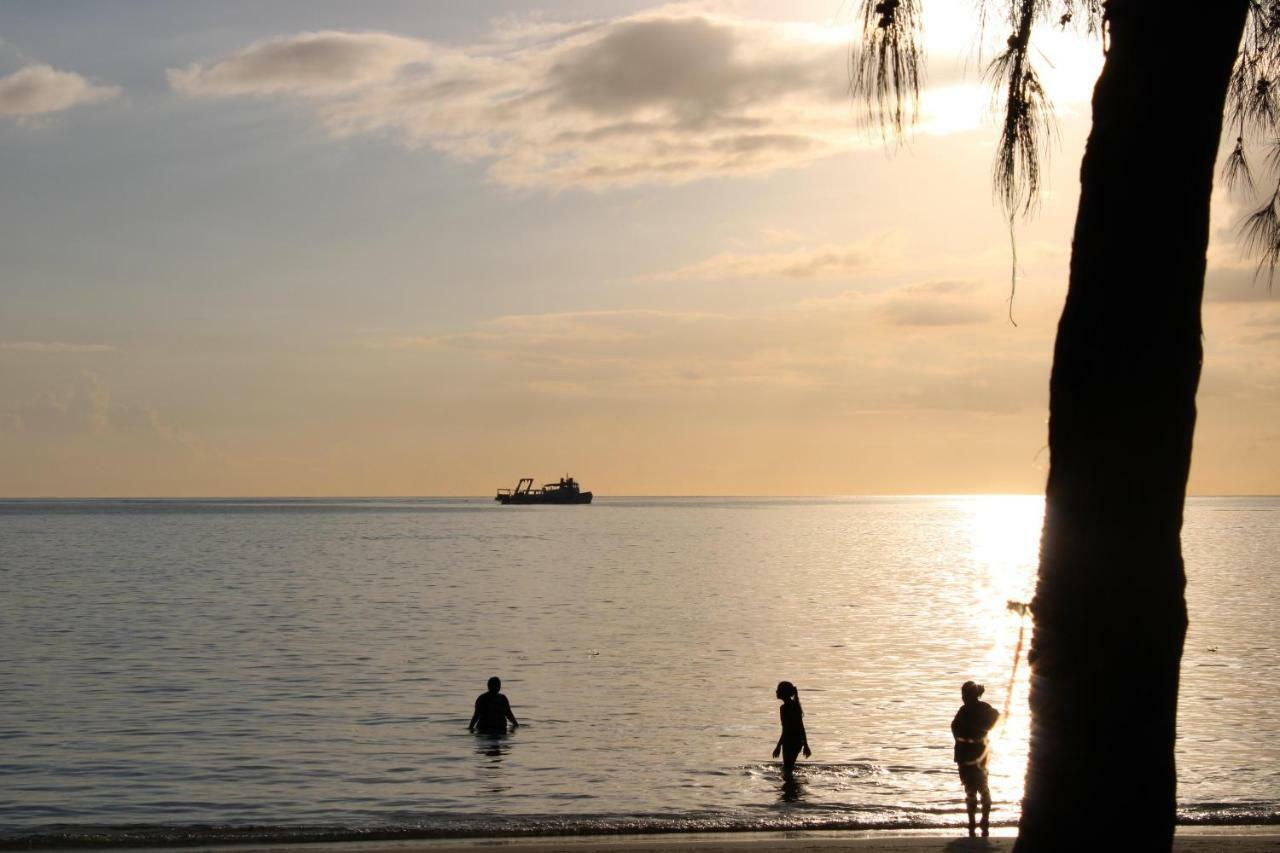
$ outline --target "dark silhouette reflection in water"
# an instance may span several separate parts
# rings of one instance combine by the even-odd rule
[[[972,837],[966,838],[954,839],[947,844],[945,850],[949,853],[965,853],[965,851],[987,851],[999,849],[996,845],[990,838],[984,837],[980,838]]]
[[[481,771],[482,792],[499,794],[510,790],[511,784],[504,784],[503,760],[510,753],[513,737],[505,732],[500,733],[479,731],[474,734],[477,755],[485,758],[478,763]]]
[[[495,766],[500,764],[503,758],[511,752],[511,736],[505,733],[475,732],[476,753],[493,759],[488,765]]]
[[[779,792],[779,802],[788,804],[802,802],[807,792],[806,786],[801,778],[798,778],[794,773],[784,777]]]

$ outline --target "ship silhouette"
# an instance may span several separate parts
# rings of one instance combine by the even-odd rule
[[[548,483],[538,490],[533,488],[533,478],[522,478],[514,489],[498,489],[495,500],[504,505],[514,504],[519,505],[542,504],[590,504],[594,495],[589,491],[581,491],[579,484],[571,477],[567,476],[560,479],[558,483]]]

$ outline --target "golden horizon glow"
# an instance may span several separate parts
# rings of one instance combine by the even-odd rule
[[[589,20],[556,4],[496,21],[369,2],[338,28],[295,10],[240,9],[224,21],[197,9],[161,20],[122,11],[120,30],[167,53],[87,47],[73,69],[61,56],[66,23],[40,7],[23,11],[25,42],[0,48],[31,96],[0,117],[9,220],[2,234],[7,310],[0,320],[0,497],[487,495],[519,478],[569,471],[600,495],[1038,494],[1044,482],[1047,387],[1054,331],[1064,292],[1089,94],[1102,58],[1098,44],[1049,26],[1037,38],[1036,58],[1059,118],[1038,217],[1017,224],[1018,286],[1010,323],[1010,235],[989,183],[996,126],[969,3],[929,3],[925,32],[929,71],[919,127],[898,147],[867,127],[847,91],[852,14],[815,3],[786,7],[750,0],[669,5],[628,2]],[[1278,302],[1257,289],[1230,228],[1243,207],[1218,192],[1206,292],[1206,351],[1192,494],[1280,493]]]

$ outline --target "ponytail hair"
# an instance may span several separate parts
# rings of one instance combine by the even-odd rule
[[[798,696],[798,689],[790,682],[785,680],[778,683],[776,694],[778,698],[784,701],[794,701],[802,716],[803,712]]]

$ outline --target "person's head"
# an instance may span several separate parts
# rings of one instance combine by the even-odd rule
[[[496,693],[500,691],[501,685],[501,680],[495,676],[490,678],[489,677],[487,684],[489,692]]]
[[[982,695],[985,689],[983,685],[970,681],[966,681],[962,686],[962,698],[965,703],[976,702]]]
[[[798,698],[798,690],[790,681],[782,681],[777,685],[776,692],[777,698],[782,701],[786,701]]]

